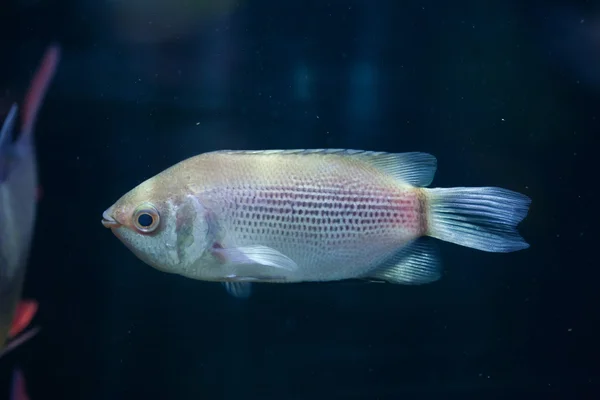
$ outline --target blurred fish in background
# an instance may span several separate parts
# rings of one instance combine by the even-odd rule
[[[21,296],[36,216],[36,204],[39,197],[35,151],[35,145],[33,136],[35,122],[44,97],[57,67],[60,56],[60,48],[54,44],[48,48],[38,70],[35,74],[25,98],[22,116],[22,124],[19,135],[13,140],[12,133],[18,110],[17,104],[13,104],[0,131],[0,343],[3,347],[0,357],[35,335],[39,329],[38,327],[25,331],[38,309],[37,301],[21,300]],[[20,371],[16,371],[12,399],[26,399],[24,380]]]
[[[192,80],[200,80],[203,87],[203,97],[210,100],[211,107],[220,107],[224,101],[223,94],[229,85],[231,49],[231,24],[228,19],[240,3],[232,0],[153,0],[147,1],[133,0],[131,1],[113,1],[109,5],[111,23],[115,26],[115,35],[122,43],[132,45],[138,50],[146,45],[148,61],[146,78],[155,80],[158,90]],[[200,57],[196,56],[200,46],[205,48]]]
[[[591,4],[579,5],[569,2],[568,4],[558,5],[546,5],[536,8],[537,18],[541,20],[542,28],[539,36],[543,46],[547,50],[547,54],[551,61],[561,68],[576,81],[595,91],[600,90],[600,7]]]
[[[229,0],[131,0],[127,1],[111,1],[109,4],[118,34],[122,39],[133,42],[144,43],[162,42],[180,38],[212,18],[226,15],[231,12],[233,8],[239,5],[239,1]]]

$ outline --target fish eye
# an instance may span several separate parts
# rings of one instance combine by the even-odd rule
[[[138,215],[138,219],[137,221],[139,226],[146,228],[152,225],[154,219],[150,214],[146,213],[143,213]]]
[[[155,207],[149,204],[143,204],[136,209],[133,216],[133,223],[136,229],[142,233],[150,233],[154,231],[158,226],[160,221],[160,217],[158,212]]]

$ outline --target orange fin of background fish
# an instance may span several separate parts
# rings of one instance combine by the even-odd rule
[[[26,94],[24,103],[21,135],[20,139],[27,140],[31,140],[31,133],[35,124],[40,107],[48,87],[57,67],[60,57],[60,47],[57,45],[53,45],[48,48],[32,81]]]
[[[19,334],[28,326],[35,315],[38,309],[38,305],[37,301],[33,300],[21,300],[17,305],[15,310],[13,319],[12,324],[8,335],[11,339]]]
[[[17,369],[13,372],[12,386],[10,400],[29,400],[28,392],[26,391],[25,380],[24,376],[21,370]]]

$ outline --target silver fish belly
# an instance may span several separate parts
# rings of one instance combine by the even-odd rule
[[[271,185],[250,185],[246,188],[234,188],[215,193],[224,205],[217,214],[226,233],[220,245],[224,247],[241,247],[259,245],[270,247],[287,256],[297,264],[297,268],[285,276],[285,281],[322,281],[347,279],[365,274],[396,252],[406,243],[418,237],[423,232],[425,220],[418,194],[414,189],[396,191],[374,186],[357,185],[357,178],[339,178],[334,181],[325,179],[293,185],[282,183]]]

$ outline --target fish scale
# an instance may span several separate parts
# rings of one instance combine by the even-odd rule
[[[418,237],[422,232],[423,218],[415,189],[407,189],[379,187],[369,184],[356,185],[356,180],[337,174],[308,182],[302,181],[292,184],[254,185],[246,183],[240,188],[233,187],[220,193],[221,199],[230,199],[221,203],[229,205],[220,216],[225,231],[230,232],[222,246],[243,246],[259,244],[271,247],[287,255],[297,263],[299,272],[293,279],[321,280],[342,273],[339,262],[361,264],[361,271],[365,273],[393,254],[401,244]],[[367,245],[373,251],[364,251]]]

